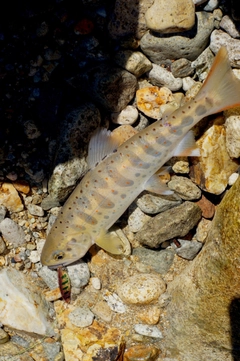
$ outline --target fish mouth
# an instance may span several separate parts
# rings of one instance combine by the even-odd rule
[[[71,260],[67,261],[56,263],[58,264],[48,265],[47,264],[48,268],[52,269],[56,269],[61,267],[65,267],[69,265],[71,265],[77,263],[80,259],[78,258],[74,260]]]

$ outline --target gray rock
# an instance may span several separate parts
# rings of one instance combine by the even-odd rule
[[[133,255],[139,257],[140,262],[150,266],[158,273],[163,274],[167,273],[173,263],[175,253],[173,250],[169,249],[162,250],[158,251],[147,249],[142,247],[138,247],[133,249]]]
[[[0,223],[3,219],[4,220],[5,217],[7,212],[7,208],[3,205],[0,205]]]
[[[182,79],[180,78],[175,78],[171,72],[164,68],[156,64],[152,64],[152,69],[149,71],[148,76],[149,80],[152,84],[160,87],[165,86],[172,91],[178,91],[182,86]]]
[[[184,58],[180,58],[173,62],[171,66],[171,71],[174,77],[177,78],[183,78],[189,76],[193,74],[194,70],[191,65],[191,62],[188,60]]]
[[[175,237],[182,237],[186,235],[198,222],[201,218],[201,210],[199,206],[191,202],[187,201],[182,204],[169,210],[159,214],[153,218],[145,225],[141,231],[136,234],[136,238],[141,244],[146,245],[152,248],[157,248],[162,243]]]
[[[60,205],[59,201],[55,199],[53,199],[49,194],[47,197],[42,200],[41,205],[41,206],[43,210],[48,210],[55,207],[59,207]]]
[[[239,38],[240,36],[240,31],[236,28],[235,24],[231,18],[227,15],[225,15],[221,20],[220,24],[220,28],[221,28],[227,32],[232,38]]]
[[[177,194],[173,194],[168,196],[155,195],[148,193],[147,194],[143,194],[138,197],[136,201],[137,206],[139,207],[142,212],[149,214],[155,214],[166,211],[167,210],[171,208],[181,204],[182,200],[181,199]]]
[[[200,198],[201,196],[201,191],[199,187],[198,187],[188,178],[180,176],[173,176],[171,180],[171,181],[168,182],[168,187],[179,195],[182,199],[187,200],[196,200]]]
[[[34,204],[29,204],[27,207],[28,210],[31,215],[39,216],[40,217],[44,216],[44,209],[43,211],[42,207],[39,206]]]
[[[148,325],[142,324],[136,324],[134,327],[135,332],[142,335],[155,338],[163,338],[161,331],[159,330],[157,326]]]
[[[212,65],[214,58],[214,56],[212,52],[208,46],[199,56],[196,60],[192,62],[192,67],[194,68],[197,75],[200,81],[204,81],[207,76]]]
[[[15,246],[19,246],[23,244],[25,241],[25,235],[23,229],[15,222],[11,219],[9,218],[5,218],[0,224],[0,231],[7,242],[11,243]]]
[[[209,41],[209,38],[214,28],[214,19],[213,15],[206,12],[197,12],[197,21],[195,25],[191,30],[180,33],[177,35],[169,36],[169,34],[165,35],[160,35],[156,36],[148,32],[141,38],[140,43],[141,48],[143,53],[147,55],[153,63],[160,64],[167,64],[170,62],[167,60],[174,60],[182,58],[185,58],[191,61],[195,60],[202,52],[206,47]]]
[[[69,319],[72,323],[73,324],[78,327],[87,327],[91,325],[94,319],[94,315],[88,308],[82,307],[78,307],[69,313]]]
[[[39,269],[38,273],[39,275],[44,281],[50,289],[54,289],[58,287],[58,277],[57,272],[56,270],[52,270],[47,267],[48,266],[43,266],[43,267]]]
[[[198,253],[201,249],[203,245],[201,242],[178,239],[178,240],[181,245],[178,249],[176,246],[173,248],[176,248],[176,254],[181,257],[185,259],[190,260],[194,259]]]
[[[88,265],[89,264],[79,261],[79,263],[72,265],[68,266],[67,269],[69,277],[70,278],[72,287],[79,288],[80,288],[88,284],[90,277],[90,273]]]

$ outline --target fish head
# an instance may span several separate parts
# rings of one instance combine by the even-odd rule
[[[52,239],[51,232],[48,236],[43,248],[41,255],[41,263],[51,268],[55,268],[62,267],[66,266],[74,262],[83,257],[92,245],[94,243],[90,234],[83,232],[76,234],[68,235],[67,238],[60,239],[58,243],[56,239]]]

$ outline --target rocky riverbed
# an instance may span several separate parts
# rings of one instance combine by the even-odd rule
[[[71,283],[71,303],[62,301],[56,272],[40,264],[41,251],[48,232],[63,204],[87,169],[86,157],[88,144],[94,130],[100,126],[113,130],[124,140],[194,97],[205,80],[214,58],[221,46],[225,46],[235,75],[240,79],[240,14],[236,1],[205,0],[161,0],[115,1],[81,0],[79,4],[73,1],[54,1],[33,4],[26,0],[22,6],[9,3],[1,15],[0,28],[0,80],[1,84],[0,179],[0,361],[78,360],[89,361],[137,361],[186,361],[194,360],[191,352],[184,358],[171,351],[166,341],[171,322],[167,316],[167,308],[171,301],[171,285],[202,252],[217,208],[238,177],[240,149],[240,108],[235,108],[202,120],[193,130],[201,157],[174,157],[168,162],[171,170],[165,179],[174,195],[160,196],[147,192],[141,194],[118,221],[114,229],[129,247],[124,257],[113,257],[94,245],[82,260],[67,268]],[[229,353],[224,349],[223,360],[231,360]],[[221,360],[210,354],[208,360]]]

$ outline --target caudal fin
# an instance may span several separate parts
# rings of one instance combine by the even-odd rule
[[[205,99],[209,106],[208,114],[216,113],[236,106],[240,106],[240,81],[233,73],[229,62],[228,55],[227,51],[225,47],[221,47],[216,56],[213,64],[209,72],[208,76],[199,92],[196,97],[195,100]]]

